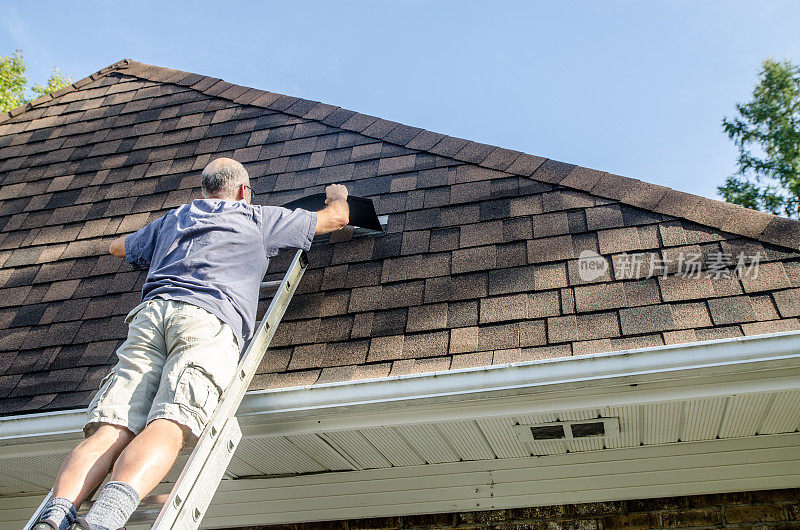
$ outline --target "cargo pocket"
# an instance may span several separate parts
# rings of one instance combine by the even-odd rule
[[[97,392],[89,405],[88,409],[91,410],[97,406],[100,401],[108,392],[116,376],[116,372],[112,369],[112,371],[102,378],[100,382],[99,388]]]
[[[186,365],[180,375],[176,386],[175,403],[188,408],[196,417],[202,429],[214,411],[219,401],[222,391],[208,372],[198,365],[190,363]]]
[[[126,316],[124,321],[129,324],[135,317],[138,312],[142,309],[147,306],[150,300],[142,302],[133,308]]]

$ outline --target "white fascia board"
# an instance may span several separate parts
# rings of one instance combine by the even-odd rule
[[[778,333],[636,349],[588,355],[438,372],[247,392],[237,414],[245,436],[297,434],[303,432],[406,424],[581,408],[689,399],[715,396],[800,389],[800,330]],[[86,411],[71,411],[30,414],[0,418],[0,457],[5,446],[38,441],[47,443],[38,449],[57,451],[59,447],[80,435]]]

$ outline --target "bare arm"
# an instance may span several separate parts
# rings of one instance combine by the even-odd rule
[[[325,234],[342,228],[349,223],[349,206],[346,199],[348,194],[347,189],[342,184],[331,184],[326,189],[326,193],[327,197],[326,202],[327,206],[324,209],[317,212],[317,223],[315,231],[315,235]]]
[[[126,236],[121,236],[110,243],[109,253],[117,257],[121,258],[125,258],[125,254],[124,241]]]

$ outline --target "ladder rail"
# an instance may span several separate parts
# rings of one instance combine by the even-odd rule
[[[205,471],[206,464],[217,457],[216,452],[229,452],[231,458],[239,439],[235,441],[232,451],[227,443],[216,444],[228,419],[235,419],[235,414],[266,351],[303,274],[308,264],[308,258],[301,248],[296,253],[255,334],[249,342],[232,381],[224,392],[219,404],[209,420],[187,462],[172,489],[167,500],[152,527],[158,530],[177,529],[186,530],[198,528],[206,508],[199,509],[203,502],[207,506],[222,477],[223,472],[209,489],[210,480],[197,485]]]
[[[52,487],[39,506],[36,511],[23,528],[23,530],[27,530],[31,528],[38,522],[39,518],[48,502],[52,497],[54,489]]]

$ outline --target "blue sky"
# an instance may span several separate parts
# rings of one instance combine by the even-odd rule
[[[717,199],[716,186],[735,170],[736,149],[720,128],[723,116],[734,116],[735,104],[749,99],[763,58],[800,62],[800,1],[543,2],[427,1],[423,0],[306,2],[166,2],[2,2],[1,56],[22,48],[32,82],[43,82],[55,66],[77,80],[123,58],[222,78],[230,82],[320,101],[426,129],[620,174]]]

